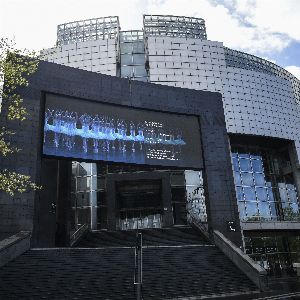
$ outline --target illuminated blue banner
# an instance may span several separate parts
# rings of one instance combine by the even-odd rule
[[[159,165],[186,166],[197,167],[201,162],[201,152],[198,122],[197,117],[143,110],[92,102],[52,95],[47,95],[45,115],[43,153],[52,156],[70,157],[76,159],[100,160],[129,163]],[[188,145],[189,140],[191,145],[200,151],[194,157],[186,154],[196,152],[189,150]],[[193,146],[191,138],[194,134]]]

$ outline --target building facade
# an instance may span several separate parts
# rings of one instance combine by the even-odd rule
[[[165,16],[143,15],[143,29],[139,31],[121,31],[118,17],[110,17],[87,20],[58,25],[57,46],[42,52],[48,61],[89,71],[136,80],[176,87],[221,93],[228,137],[230,142],[232,165],[232,173],[235,179],[236,200],[239,208],[239,226],[242,233],[244,250],[268,270],[270,274],[292,272],[292,263],[299,261],[300,241],[300,223],[299,202],[300,180],[300,81],[287,71],[279,66],[264,59],[225,47],[222,42],[207,40],[204,19],[175,16]],[[174,194],[183,196],[201,220],[205,222],[207,210],[218,210],[222,207],[208,207],[204,205],[205,193],[202,187],[202,177],[196,182],[189,193],[189,180],[185,172],[173,172],[174,180]],[[81,192],[87,197],[85,208],[89,211],[97,211],[96,192],[105,193],[105,188],[97,179],[102,171],[108,173],[108,168],[99,172],[95,166],[87,164],[87,176],[82,178],[76,170],[74,195],[76,199]],[[90,182],[89,187],[79,188],[79,182]],[[127,226],[128,217],[120,226]],[[78,164],[74,163],[74,170],[80,168]],[[97,229],[96,221],[90,226]],[[200,193],[193,193],[196,189]]]
[[[8,169],[26,172],[36,182],[42,186],[41,190],[16,195],[12,198],[5,194],[1,193],[1,234],[9,234],[23,230],[33,231],[32,243],[36,247],[68,246],[73,232],[86,223],[91,229],[122,230],[141,228],[156,228],[186,225],[190,218],[209,226],[209,230],[218,230],[238,245],[242,243],[229,148],[221,94],[187,89],[183,89],[124,79],[45,62],[40,62],[38,71],[31,76],[29,86],[19,91],[31,116],[23,124],[8,121],[5,116],[8,107],[4,106],[0,121],[2,126],[20,133],[13,136],[11,143],[24,150],[17,153],[14,158],[1,160],[1,164]],[[74,163],[76,159],[81,163]]]

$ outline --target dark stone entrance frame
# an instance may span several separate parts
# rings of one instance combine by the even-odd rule
[[[0,118],[0,125],[17,132],[9,141],[22,150],[10,158],[1,159],[2,168],[13,170],[29,175],[38,184],[42,182],[42,177],[53,181],[53,176],[45,174],[42,170],[42,140],[44,107],[44,93],[50,93],[98,102],[152,110],[198,116],[200,125],[202,148],[203,166],[204,182],[209,228],[218,230],[239,246],[241,246],[241,234],[239,225],[239,218],[231,162],[229,141],[226,129],[222,98],[220,93],[172,87],[124,79],[90,72],[47,62],[41,62],[37,71],[29,80],[29,86],[19,89],[20,94],[29,113],[27,120],[23,122],[13,122],[6,120],[7,108],[4,101]],[[13,199],[4,193],[0,194],[0,234],[6,235],[23,230],[33,231],[41,225],[38,217],[41,213],[39,208],[43,207],[44,212],[52,210],[52,208],[36,204],[43,201],[43,192],[32,192],[14,195]],[[227,231],[227,221],[233,221],[237,226],[235,231]],[[37,245],[38,238],[34,237],[33,241]],[[44,190],[45,193],[53,193],[53,191]],[[46,183],[45,188],[52,185]]]

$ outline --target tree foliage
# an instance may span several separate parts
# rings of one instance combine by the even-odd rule
[[[290,207],[286,207],[284,208],[283,209],[284,220],[286,221],[300,221],[300,215],[299,211],[295,210]]]
[[[25,175],[3,169],[5,170],[1,170],[0,175],[0,190],[2,190],[6,192],[10,195],[12,196],[17,192],[23,193],[24,192],[28,189],[30,188],[35,190],[40,188],[35,183],[31,182],[30,177],[30,176]]]
[[[20,50],[16,49],[14,41],[6,38],[0,38],[0,102],[2,98],[1,106],[6,106],[7,118],[10,121],[24,121],[29,114],[23,104],[23,100],[17,91],[19,87],[23,87],[28,85],[28,76],[34,73],[37,69],[39,61],[35,52],[33,52],[26,50]],[[0,190],[4,191],[12,196],[17,192],[23,192],[29,189],[35,189],[39,188],[36,184],[32,183],[29,176],[20,174],[5,169],[0,171]],[[16,133],[3,127],[0,130],[0,155],[5,157],[13,154],[21,150],[13,145],[8,141],[9,137]]]

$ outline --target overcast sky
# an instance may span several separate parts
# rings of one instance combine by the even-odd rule
[[[221,41],[226,46],[266,58],[286,68],[300,79],[300,0],[81,0],[0,0],[0,37],[14,37],[18,47],[37,50],[54,46],[56,41],[56,29],[58,24],[84,19],[107,16],[119,16],[122,30],[142,28],[142,14],[167,14],[200,17],[206,20],[208,40]]]

